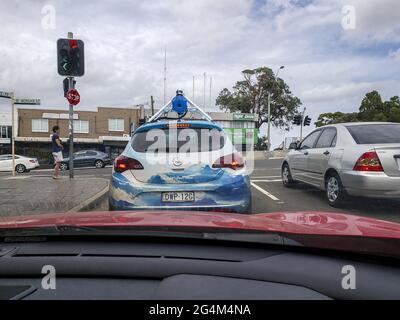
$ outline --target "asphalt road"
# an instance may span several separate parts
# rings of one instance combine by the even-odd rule
[[[281,159],[275,159],[273,160],[264,160],[255,162],[254,170],[251,176],[252,186],[253,213],[263,213],[299,211],[310,211],[339,212],[362,216],[373,217],[379,219],[395,221],[400,223],[400,201],[388,200],[376,200],[361,198],[352,198],[344,207],[339,209],[330,207],[325,200],[324,193],[312,187],[300,183],[289,189],[284,187],[281,182],[280,175]],[[94,177],[109,178],[111,173],[111,166],[102,169],[88,168],[81,168],[75,169],[75,175],[81,177]],[[29,173],[22,174],[32,176],[32,178],[39,176],[47,176],[51,175],[51,170],[34,170]],[[105,203],[100,206],[100,210],[107,210],[109,206]],[[9,176],[10,173],[1,172],[0,177]],[[68,171],[62,173],[63,176],[68,176]]]

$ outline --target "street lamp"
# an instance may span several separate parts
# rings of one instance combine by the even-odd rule
[[[271,89],[268,93],[268,127],[267,131],[268,139],[268,151],[270,151],[271,147],[271,141],[270,137],[271,129],[271,92],[274,88],[276,83],[277,83],[277,78],[280,70],[285,68],[285,66],[281,66],[274,75],[275,79],[275,80]]]

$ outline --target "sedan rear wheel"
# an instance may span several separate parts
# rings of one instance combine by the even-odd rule
[[[294,184],[294,181],[291,174],[289,166],[287,163],[285,163],[282,168],[282,182],[285,187],[289,187]]]
[[[99,169],[104,167],[104,162],[100,160],[96,160],[95,163],[95,167]]]
[[[326,179],[326,197],[327,199],[329,204],[334,207],[340,207],[343,203],[346,198],[346,192],[343,186],[340,178],[338,174],[336,173],[331,173]]]
[[[16,165],[15,170],[17,173],[23,173],[27,170],[26,169],[25,165],[21,164],[17,164],[19,165]]]

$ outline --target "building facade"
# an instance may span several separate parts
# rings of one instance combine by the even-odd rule
[[[74,151],[89,149],[96,149],[108,153],[113,159],[122,152],[130,138],[131,133],[138,124],[140,108],[136,107],[124,108],[99,107],[94,111],[74,111]],[[69,120],[68,111],[62,110],[32,109],[28,109],[18,108],[18,121],[16,139],[16,153],[33,157],[37,157],[41,163],[52,163],[51,154],[51,138],[53,126],[58,125],[60,128],[60,137],[65,146],[64,153],[68,154],[67,142],[69,133]]]
[[[0,154],[4,154],[11,153],[11,136],[12,132],[11,127],[12,122],[11,117],[11,113],[4,112],[0,112]]]
[[[99,107],[93,111],[74,110],[74,151],[94,149],[106,152],[113,159],[121,154],[130,138],[131,134],[139,124],[139,119],[150,117],[151,111],[140,106],[134,106],[125,108]],[[60,129],[60,137],[64,145],[64,156],[68,155],[69,116],[67,110],[27,108],[18,108],[15,123],[15,136],[16,154],[39,158],[39,162],[44,165],[53,163],[51,152],[51,138],[53,126],[58,125]],[[233,142],[237,145],[244,145],[250,140],[257,144],[258,131],[255,127],[257,116],[250,114],[235,114],[223,112],[208,112],[212,119],[229,133]],[[11,121],[11,114],[3,122],[7,128],[4,142],[8,141],[7,153],[10,153]]]

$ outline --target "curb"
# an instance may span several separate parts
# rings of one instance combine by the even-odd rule
[[[86,209],[92,209],[94,208],[105,199],[107,194],[109,190],[109,184],[108,182],[107,186],[97,193],[89,198],[85,200],[76,206],[65,212],[68,213],[75,213],[85,211],[89,211]]]

